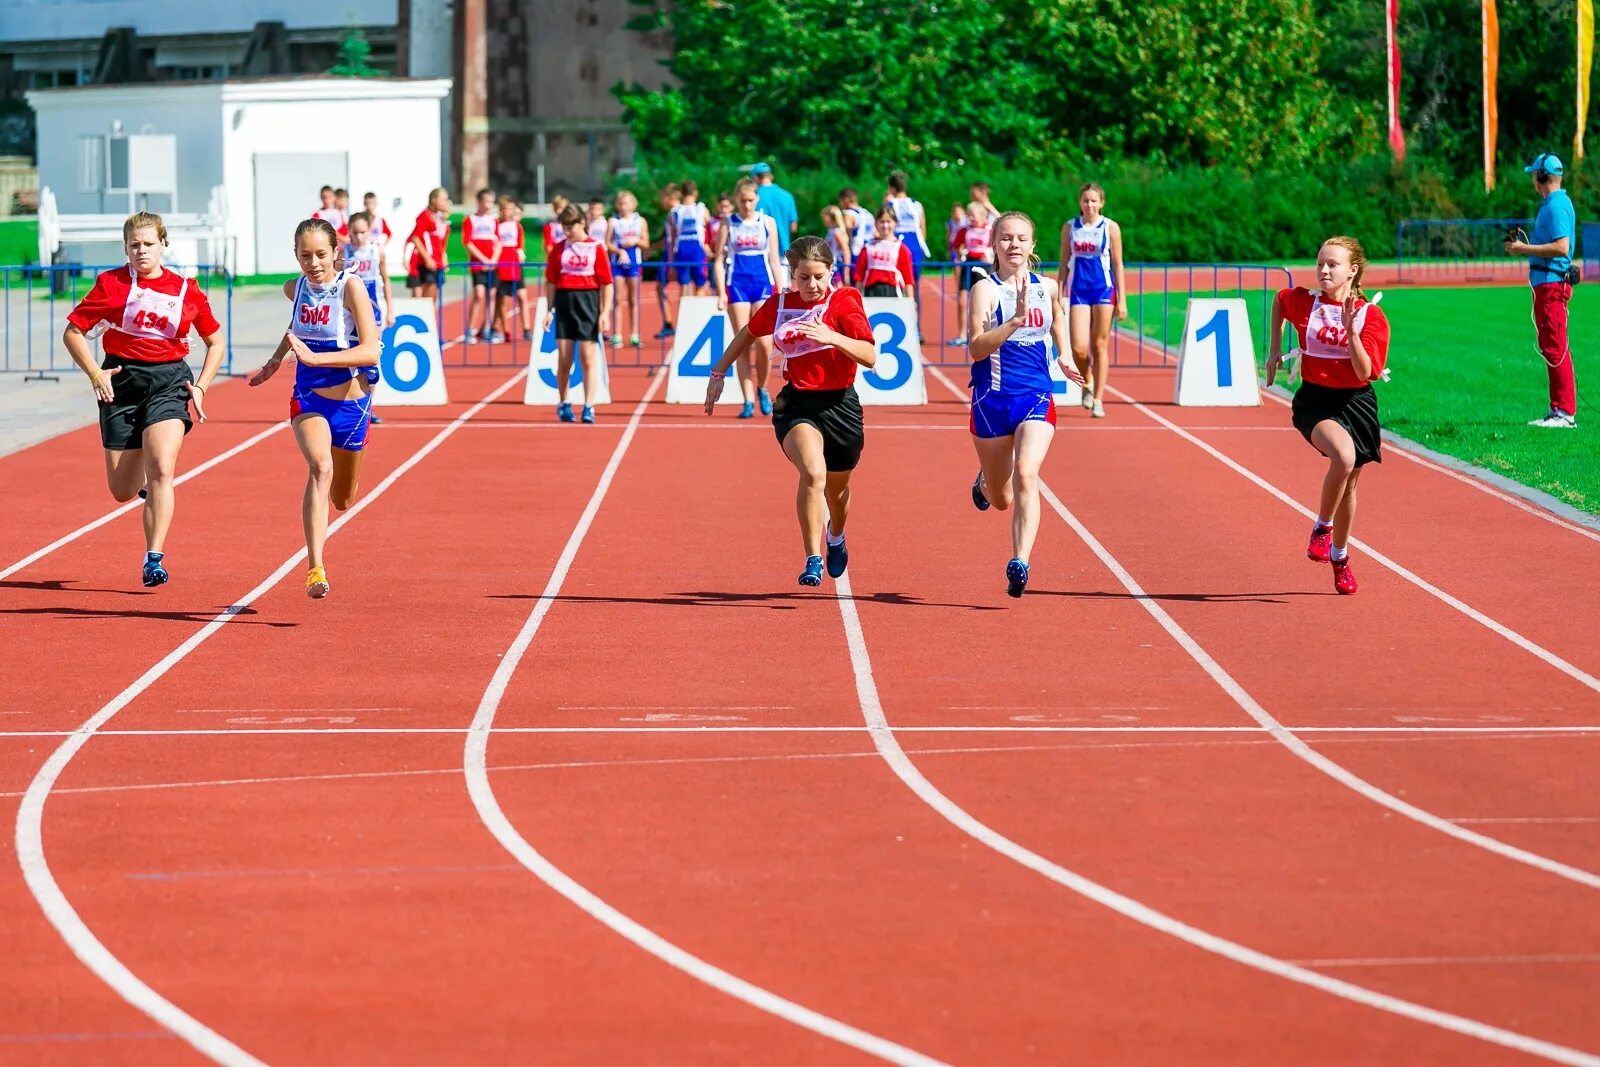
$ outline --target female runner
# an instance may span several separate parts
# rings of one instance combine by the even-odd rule
[[[1056,281],[1067,296],[1070,317],[1073,359],[1087,383],[1082,404],[1095,417],[1104,417],[1103,396],[1109,364],[1109,346],[1113,309],[1118,322],[1128,317],[1124,272],[1122,238],[1119,224],[1100,214],[1104,203],[1104,190],[1093,182],[1082,185],[1079,195],[1080,215],[1063,225],[1061,240],[1061,262]]]
[[[979,510],[1016,508],[1012,521],[1013,556],[1006,566],[1007,593],[1021,598],[1029,579],[1029,558],[1039,524],[1039,470],[1053,440],[1056,418],[1046,338],[1053,339],[1058,353],[1067,351],[1065,318],[1059,284],[1036,273],[1035,232],[1032,220],[1021,212],[1005,212],[993,223],[994,272],[981,271],[971,288],[968,327],[972,395],[970,429],[981,467],[971,489],[972,502]],[[1064,356],[1057,358],[1069,380],[1082,382],[1081,376]]]
[[[108,489],[118,503],[145,496],[142,518],[146,544],[141,576],[144,587],[155,587],[168,582],[164,545],[175,507],[174,477],[183,440],[192,427],[189,406],[202,424],[207,420],[202,403],[225,355],[225,338],[204,293],[187,279],[161,265],[168,236],[161,216],[141,211],[129,216],[122,227],[128,266],[101,273],[87,296],[70,312],[62,341],[74,362],[88,377],[97,400]],[[198,382],[185,360],[190,350],[186,336],[193,327],[207,347]],[[97,365],[88,338],[104,330],[105,365]]]
[[[257,387],[272,377],[288,354],[293,353],[297,365],[289,412],[298,445],[308,465],[308,478],[303,498],[302,517],[308,554],[307,595],[318,600],[331,591],[324,566],[329,504],[342,512],[356,500],[368,433],[371,390],[378,380],[379,332],[367,290],[355,273],[344,269],[332,227],[320,219],[306,219],[295,230],[295,246],[303,277],[284,283],[283,292],[294,304],[289,328],[269,361],[249,381]]]
[[[763,337],[772,337],[780,357],[780,370],[786,382],[773,405],[773,425],[781,448],[800,474],[796,502],[806,560],[798,584],[813,587],[821,585],[825,541],[828,573],[836,578],[844,573],[848,562],[844,533],[850,505],[850,477],[860,458],[864,439],[862,409],[853,384],[858,366],[871,368],[877,361],[877,350],[859,290],[831,287],[833,254],[822,238],[800,236],[786,252],[793,287],[765,300],[737,334],[712,369],[705,402],[706,415],[712,414],[724,386],[727,370]]]
[[[1293,323],[1300,341],[1303,380],[1291,405],[1293,424],[1310,444],[1330,460],[1306,554],[1312,561],[1331,561],[1336,592],[1347,596],[1357,592],[1358,584],[1350,566],[1347,547],[1353,523],[1361,468],[1369,462],[1381,462],[1381,435],[1376,394],[1371,384],[1383,375],[1391,335],[1383,310],[1366,300],[1360,283],[1367,263],[1361,244],[1352,237],[1337,236],[1327,239],[1319,249],[1317,265],[1319,291],[1286,287],[1276,295],[1271,316],[1271,351],[1266,368],[1267,384],[1272,384],[1282,360],[1283,323]]]
[[[730,327],[737,332],[749,322],[752,307],[772,295],[778,275],[778,238],[775,220],[757,209],[758,196],[756,181],[746,178],[736,184],[734,194],[736,213],[718,232],[718,244],[714,256],[714,271],[719,310],[726,310]],[[744,396],[744,405],[738,417],[744,420],[753,417],[758,402],[763,416],[773,412],[771,397],[766,388],[771,356],[769,344],[763,336],[754,342],[754,350],[739,363],[739,375]],[[730,251],[731,268],[725,267],[725,249]]]
[[[957,298],[958,322],[965,324],[967,317],[967,297],[980,268],[985,268],[992,263],[990,214],[983,204],[973,200],[966,213],[966,225],[955,234],[952,243],[951,256],[958,264],[959,278]],[[963,347],[968,343],[964,333],[948,342],[950,347]]]
[[[547,267],[546,294],[548,313],[554,316],[558,352],[557,357],[558,418],[564,422],[574,422],[571,402],[567,401],[575,344],[582,363],[586,398],[580,421],[592,425],[596,420],[594,399],[604,375],[602,324],[611,309],[613,279],[609,259],[600,243],[588,236],[585,212],[574,204],[564,209],[559,219],[565,238]],[[536,335],[542,335],[546,323],[536,325]]]
[[[856,285],[863,290],[865,296],[889,298],[908,296],[913,269],[911,254],[905,243],[896,237],[894,231],[895,218],[892,211],[885,209],[877,215],[874,239],[863,246],[857,258],[854,270]]]
[[[851,286],[851,258],[850,253],[851,235],[846,227],[843,212],[835,205],[824,205],[821,215],[827,235],[826,239],[834,256],[832,283],[836,286]]]
[[[617,213],[612,219],[607,232],[607,244],[612,260],[614,280],[614,330],[612,338],[612,347],[619,350],[623,346],[622,328],[625,321],[631,325],[630,345],[635,348],[641,347],[641,309],[639,299],[642,257],[649,248],[649,229],[647,221],[638,212],[637,198],[631,191],[623,190],[617,194],[615,202]],[[624,312],[624,296],[628,312]]]

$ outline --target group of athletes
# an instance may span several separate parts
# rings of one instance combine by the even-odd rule
[[[690,181],[669,190],[665,261],[686,294],[712,286],[736,333],[709,375],[704,411],[711,415],[734,366],[745,398],[741,416],[770,415],[781,450],[799,474],[796,504],[805,559],[798,583],[811,588],[845,573],[851,476],[861,457],[866,434],[854,377],[878,358],[862,297],[915,295],[926,248],[926,215],[895,174],[880,212],[865,211],[850,188],[822,213],[827,235],[788,240],[774,217],[760,210],[757,182],[742,179],[712,217]],[[1085,407],[1101,417],[1112,321],[1127,316],[1121,232],[1102,212],[1105,192],[1091,183],[1079,190],[1079,213],[1061,228],[1062,268],[1054,277],[1040,273],[1034,221],[1021,211],[997,211],[981,185],[946,233],[962,264],[963,345],[970,357],[970,431],[979,467],[969,497],[977,510],[1011,511],[1011,555],[1004,568],[1007,594],[1024,595],[1039,524],[1039,474],[1057,424],[1049,360],[1084,388]],[[167,239],[161,216],[140,211],[123,224],[127,267],[104,272],[69,316],[63,342],[98,400],[108,488],[118,502],[143,496],[143,585],[157,587],[170,579],[164,547],[174,511],[174,479],[184,436],[206,417],[204,400],[226,354],[222,331],[201,289],[162,263]],[[322,599],[330,591],[323,551],[330,509],[347,509],[358,495],[383,328],[393,308],[384,253],[393,234],[369,194],[365,211],[347,215],[330,187],[321,208],[296,227],[293,238],[300,276],[282,286],[290,307],[288,328],[250,386],[267,383],[287,358],[296,364],[287,413],[309,472],[302,499],[309,596]],[[1293,325],[1303,381],[1293,400],[1293,424],[1329,462],[1306,554],[1331,565],[1338,593],[1357,592],[1348,552],[1361,468],[1382,458],[1375,382],[1385,367],[1390,333],[1383,312],[1361,292],[1366,259],[1358,240],[1332,236],[1318,249],[1315,287],[1282,289],[1273,301],[1267,384],[1284,364],[1283,327]],[[595,422],[592,399],[576,416],[565,391],[575,355],[589,382],[601,381],[606,324],[620,348],[624,321],[639,345],[639,282],[651,238],[632,193],[618,194],[615,214],[562,202],[545,230],[545,292],[558,343],[558,419]],[[484,189],[465,233],[474,283],[467,330],[487,339],[515,318],[531,336],[545,325],[529,322],[518,204]],[[408,286],[416,296],[434,296],[443,284],[451,198],[438,188],[407,238]],[[187,363],[191,330],[206,346],[198,378]],[[772,354],[785,384],[774,399],[765,388]],[[102,334],[103,360],[97,360],[89,340]]]

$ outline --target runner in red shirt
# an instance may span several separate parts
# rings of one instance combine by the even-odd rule
[[[320,190],[320,207],[312,213],[310,217],[327,221],[337,232],[347,225],[347,214],[338,204],[337,199],[338,190],[331,186],[325,185]]]
[[[894,229],[896,220],[892,210],[884,209],[877,216],[875,226],[875,239],[864,246],[858,256],[853,273],[857,284],[867,297],[907,297],[912,276],[912,257],[906,245],[895,236]]]
[[[143,519],[146,547],[141,580],[147,588],[164,584],[170,577],[164,565],[164,544],[175,506],[174,477],[184,437],[192,427],[189,406],[202,423],[207,420],[202,403],[225,354],[225,338],[204,294],[193,282],[161,266],[167,235],[161,216],[141,211],[128,217],[123,227],[128,266],[100,274],[89,294],[70,313],[62,341],[74,361],[89,378],[97,400],[108,488],[118,503],[144,496]],[[186,336],[194,328],[207,347],[198,382],[186,361],[190,349]],[[98,366],[88,341],[103,330],[104,364]]]
[[[378,211],[378,198],[375,192],[367,192],[363,198],[364,210],[371,221],[370,240],[380,249],[386,249],[389,243],[393,238],[393,231],[388,222]]]
[[[450,220],[451,198],[444,188],[435,188],[429,195],[427,208],[419,214],[408,240],[409,250],[407,284],[413,297],[435,298],[442,293],[448,264],[446,246],[451,226]]]
[[[1371,383],[1383,376],[1390,339],[1389,324],[1380,308],[1365,298],[1360,282],[1368,260],[1355,238],[1339,236],[1325,240],[1317,256],[1318,290],[1286,288],[1275,296],[1270,326],[1271,350],[1266,369],[1267,385],[1271,385],[1284,358],[1282,351],[1283,325],[1291,322],[1298,334],[1303,380],[1293,399],[1293,425],[1330,461],[1306,555],[1312,560],[1332,562],[1335,588],[1339,594],[1354,594],[1358,587],[1347,553],[1362,466],[1381,461],[1381,435],[1377,398]]]
[[[572,405],[567,401],[574,345],[578,345],[585,385],[585,402],[580,421],[591,424],[595,422],[594,397],[604,374],[600,324],[611,308],[613,279],[609,257],[601,244],[588,235],[584,210],[569,204],[559,218],[565,238],[547,267],[546,297],[549,313],[554,315],[558,354],[557,358],[558,418],[564,422],[573,422]],[[536,331],[543,332],[544,322],[537,324]]]
[[[496,291],[497,295],[496,321],[502,334],[509,333],[512,321],[511,314],[514,307],[516,328],[524,341],[532,339],[531,323],[526,314],[522,293],[524,285],[525,235],[519,219],[520,206],[511,196],[501,196],[498,202],[499,210],[497,233],[500,244]]]
[[[964,225],[954,232],[951,242],[951,256],[958,262],[959,280],[957,300],[958,304],[958,322],[966,325],[968,295],[980,268],[993,265],[992,228],[989,211],[983,203],[975,200],[967,205]],[[965,347],[968,341],[963,333],[947,342],[949,347]]]
[[[790,268],[791,287],[767,298],[735,336],[712,369],[705,402],[706,415],[712,414],[725,384],[727,372],[762,337],[772,337],[785,385],[774,400],[772,421],[779,444],[799,474],[797,509],[806,561],[798,583],[809,588],[821,585],[825,541],[829,576],[843,575],[848,563],[844,532],[850,505],[850,481],[865,442],[861,404],[853,385],[858,367],[874,367],[878,353],[860,293],[852,288],[832,288],[833,254],[825,240],[809,236],[796,239],[784,255]]]
[[[569,203],[568,198],[558,194],[552,198],[550,202],[552,217],[545,222],[542,228],[542,242],[547,264],[556,258],[555,252],[566,239],[566,233],[560,219]]]
[[[506,340],[505,334],[490,330],[490,305],[497,279],[500,254],[499,227],[495,192],[485,187],[476,193],[476,211],[463,221],[463,238],[469,261],[471,288],[466,331],[459,340],[465,345],[476,339],[491,343],[500,343]]]

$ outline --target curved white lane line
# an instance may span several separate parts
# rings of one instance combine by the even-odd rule
[[[119,506],[97,519],[74,530],[0,571],[0,581],[83,536],[143,506],[143,501],[137,499]],[[288,421],[277,423],[174,478],[174,486],[181,485],[257,444],[272,435],[287,428]]]
[[[240,600],[221,613],[133,682],[74,732],[52,753],[30,783],[19,806],[14,832],[17,858],[29,890],[48,919],[78,959],[118,995],[209,1058],[228,1067],[259,1067],[261,1061],[168,1001],[136,975],[107,948],[80,917],[56,881],[46,859],[42,831],[45,803],[61,773],[96,731],[231,620],[290,573],[307,556],[303,547]],[[329,537],[342,528],[466,422],[523,379],[525,368],[460,415],[451,425],[434,436],[328,527]]]
[[[1467,828],[1410,803],[1369,782],[1306,744],[1296,733],[1273,717],[1157,602],[1147,594],[1122,564],[1099,542],[1041,479],[1041,494],[1057,515],[1067,523],[1126,589],[1215,683],[1249,716],[1295,756],[1365,798],[1433,830],[1470,845],[1591,888],[1600,889],[1600,874],[1541,855]],[[1211,452],[1209,444],[1190,438]],[[1147,410],[1152,418],[1167,421]],[[955,387],[941,374],[948,386]]]
[[[1293,964],[1190,925],[1061,866],[997,832],[945,796],[922,773],[902,749],[883,712],[849,578],[843,575],[835,585],[864,721],[882,758],[909,789],[953,825],[998,853],[1064,887],[1137,922],[1219,956],[1272,975],[1362,1005],[1558,1063],[1588,1067],[1600,1067],[1599,1056],[1394,997]]]
[[[487,765],[487,747],[499,705],[514,674],[556,598],[634,436],[646,407],[664,378],[658,370],[644,398],[639,402],[526,623],[502,658],[476,712],[464,746],[463,767],[471,800],[484,824],[507,852],[548,886],[620,936],[659,959],[727,995],[805,1029],[896,1064],[936,1067],[940,1061],[791,1001],[699,958],[624,914],[565,873],[530,844],[504,814],[490,783]]]

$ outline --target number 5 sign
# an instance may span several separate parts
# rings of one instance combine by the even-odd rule
[[[424,406],[448,404],[448,398],[433,302],[427,299],[406,298],[395,301],[392,311],[394,324],[383,331],[381,354],[379,360],[380,380],[374,391],[373,403],[381,407],[404,405]]]
[[[916,329],[917,313],[915,302],[908,298],[865,298],[863,302],[878,348],[878,361],[872,369],[862,368],[857,373],[856,388],[862,405],[922,405],[928,402],[921,349]]]
[[[1191,298],[1187,305],[1183,340],[1179,352],[1174,402],[1182,406],[1259,406],[1260,400],[1248,308],[1244,299]]]

